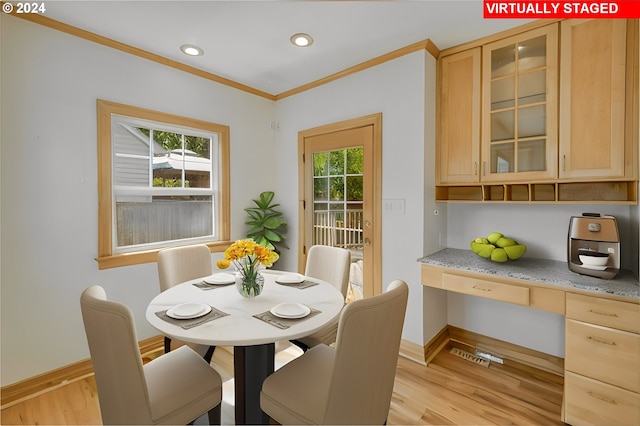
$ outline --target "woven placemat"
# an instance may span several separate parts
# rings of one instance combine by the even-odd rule
[[[295,287],[293,288],[303,289],[311,287],[319,284],[319,283],[311,281],[306,280],[299,283],[283,283],[276,281],[277,284],[289,287]]]
[[[302,321],[308,319],[321,312],[320,310],[315,309],[311,309],[311,313],[303,318],[291,319],[280,318],[280,317],[274,315],[269,311],[254,315],[254,317],[280,329],[287,329],[293,325]]]
[[[171,317],[166,314],[167,310],[156,312],[156,316],[163,320],[173,324],[179,326],[184,329],[189,329],[225,316],[230,315],[213,307],[212,306],[212,310],[207,314],[203,316],[191,319],[176,319]]]

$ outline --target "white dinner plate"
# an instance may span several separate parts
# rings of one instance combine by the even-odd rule
[[[228,273],[216,273],[203,279],[204,283],[215,285],[219,285],[235,283],[235,279],[236,279],[235,275]]]
[[[311,313],[311,309],[307,306],[303,304],[297,303],[281,303],[270,310],[271,313],[277,317],[290,319],[303,318]]]
[[[170,317],[176,319],[187,319],[196,318],[207,314],[212,310],[211,306],[204,304],[196,302],[187,302],[178,305],[168,310],[167,310],[166,314]]]
[[[287,274],[277,277],[275,281],[278,283],[285,284],[296,284],[301,283],[305,280],[305,276],[300,274]]]

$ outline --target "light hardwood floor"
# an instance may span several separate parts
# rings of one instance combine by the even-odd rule
[[[560,420],[563,381],[562,377],[519,364],[494,364],[484,367],[450,354],[448,346],[439,353],[427,367],[400,357],[388,421],[389,425],[410,425],[417,424],[446,425],[457,424],[461,425],[512,424],[543,425],[563,424]],[[71,425],[101,424],[95,379],[91,375],[2,409],[0,423],[4,425],[66,424]],[[223,389],[224,397],[222,412],[222,424],[233,424],[233,379],[227,372],[233,371],[232,354],[224,348],[217,348],[212,362],[225,381]],[[299,355],[298,348],[287,346],[278,348],[276,367]],[[205,424],[205,416],[197,420],[195,424]]]

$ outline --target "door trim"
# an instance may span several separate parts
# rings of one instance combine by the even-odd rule
[[[300,272],[304,271],[306,260],[306,253],[304,253],[305,239],[305,191],[304,144],[305,138],[335,132],[368,126],[373,126],[373,157],[372,178],[374,190],[372,203],[373,207],[372,218],[373,225],[372,238],[374,242],[373,258],[369,260],[373,277],[373,294],[365,292],[365,297],[382,293],[382,196],[381,192],[382,184],[382,112],[304,130],[298,133],[298,261],[298,268]]]

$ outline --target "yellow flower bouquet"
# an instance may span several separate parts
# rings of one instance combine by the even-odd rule
[[[218,269],[227,269],[232,261],[241,276],[240,280],[236,283],[238,290],[242,296],[249,298],[253,298],[261,293],[264,283],[264,278],[259,272],[260,264],[270,268],[274,262],[278,260],[279,256],[275,251],[261,245],[250,239],[236,241],[224,251],[224,259],[217,262]]]

